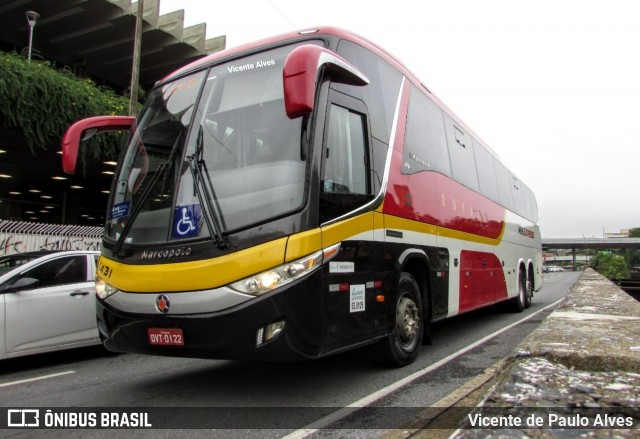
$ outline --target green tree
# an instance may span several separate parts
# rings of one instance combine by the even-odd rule
[[[61,70],[55,69],[51,63],[44,61],[33,61],[29,63],[21,56],[15,53],[0,53],[0,123],[7,127],[21,129],[25,136],[30,149],[39,148],[46,149],[53,145],[58,146],[66,128],[74,122],[85,117],[100,115],[126,115],[128,111],[128,99],[118,95],[106,87],[98,87],[92,80],[75,77],[69,69]],[[119,145],[120,137],[106,136],[95,136],[95,146],[90,149],[95,156],[114,155]]]
[[[591,264],[593,268],[601,274],[609,279],[620,279],[629,277],[629,271],[624,256],[619,255],[608,251],[600,251],[592,259]]]
[[[626,261],[629,269],[634,269],[634,267],[640,267],[640,249],[625,249],[624,256]],[[638,228],[634,228],[630,229],[629,237],[640,238],[640,227]]]

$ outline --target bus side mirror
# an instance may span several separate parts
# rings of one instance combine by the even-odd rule
[[[292,119],[307,115],[313,111],[317,84],[322,69],[331,75],[333,81],[352,85],[361,86],[369,83],[369,79],[361,72],[348,62],[333,52],[319,46],[310,44],[295,48],[286,58],[283,69],[283,82],[285,109],[287,116]]]
[[[62,161],[64,172],[72,175],[75,171],[80,142],[89,138],[99,132],[110,131],[125,131],[130,129],[135,123],[135,117],[125,116],[98,116],[83,119],[76,122],[68,128],[63,137],[61,142],[62,150]]]

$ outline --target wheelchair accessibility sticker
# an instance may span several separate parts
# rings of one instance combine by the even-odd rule
[[[177,206],[174,214],[173,239],[183,239],[198,236],[198,229],[201,217],[201,210],[199,204],[192,204],[194,205],[181,206]]]

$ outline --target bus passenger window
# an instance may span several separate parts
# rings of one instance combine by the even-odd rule
[[[444,122],[444,117],[442,109],[416,87],[412,85],[410,98],[409,111],[407,119],[403,163],[409,164],[401,169],[404,174],[412,174],[424,171],[436,171],[448,176],[452,174]]]
[[[366,133],[366,119],[363,115],[332,103],[329,113],[329,118],[325,141],[323,174],[321,189],[321,216],[324,221],[356,209],[370,200],[371,186],[369,179],[369,157]]]
[[[335,105],[331,108],[325,159],[325,169],[323,183],[323,191],[328,192],[367,194],[367,186],[365,164],[364,138],[362,116],[351,112],[344,108]]]

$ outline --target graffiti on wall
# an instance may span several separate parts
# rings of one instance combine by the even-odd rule
[[[101,241],[99,238],[85,237],[77,237],[46,235],[33,235],[14,233],[0,233],[0,255],[6,255],[31,251],[50,250],[54,251],[73,250],[101,250]]]

